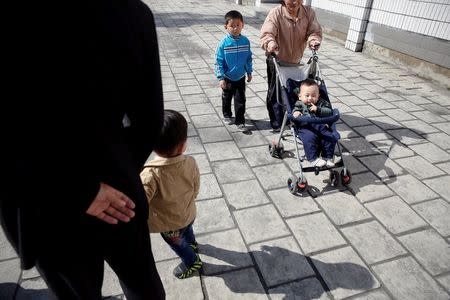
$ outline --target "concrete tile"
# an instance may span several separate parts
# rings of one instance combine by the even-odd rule
[[[12,247],[5,234],[2,227],[0,225],[0,261],[13,258],[18,257],[18,256],[13,247]]]
[[[413,120],[409,121],[404,121],[400,123],[406,128],[412,130],[418,134],[421,135],[426,134],[440,132],[437,128],[426,123],[421,120]]]
[[[364,263],[350,247],[346,247],[315,255],[310,258],[328,286],[332,295],[336,299],[342,299],[350,296],[359,294],[380,287],[380,284]]]
[[[386,183],[390,188],[405,201],[410,204],[426,200],[433,199],[439,196],[420,181],[414,177],[408,174],[409,175],[399,176],[393,180]]]
[[[251,251],[265,282],[269,287],[272,286],[311,276],[315,274],[305,257],[301,252],[293,237],[289,237],[265,242],[250,246]]]
[[[450,160],[450,154],[435,145],[431,143],[422,143],[424,144],[415,145],[411,145],[410,148],[418,154],[427,160],[432,163],[436,163],[448,161]]]
[[[392,129],[394,130],[390,130],[386,131],[391,135],[394,136],[397,140],[406,145],[411,145],[415,144],[424,143],[426,140],[419,135],[415,133],[415,132],[408,129]]]
[[[446,120],[438,115],[434,113],[427,111],[423,110],[419,112],[412,112],[413,115],[419,119],[427,123],[434,124],[434,123],[445,122]]]
[[[268,299],[263,287],[254,268],[248,268],[240,270],[221,274],[214,276],[204,276],[204,285],[210,299],[232,299],[253,300]]]
[[[206,154],[196,154],[191,156],[195,159],[199,169],[200,174],[202,174],[211,173],[212,171],[207,157]]]
[[[222,196],[222,193],[215,177],[213,174],[205,174],[200,176],[200,188],[199,193],[197,197],[197,200],[208,199],[220,197]]]
[[[363,157],[360,158],[361,162],[365,165],[376,175],[380,178],[389,178],[396,177],[405,173],[405,171],[399,165],[389,158],[383,154],[378,155]]]
[[[231,208],[238,209],[259,205],[264,204],[270,202],[263,190],[259,184],[256,180],[249,180],[247,181],[237,182],[223,185],[223,190],[226,198]]]
[[[20,261],[19,259],[9,259],[11,260],[1,261],[0,264],[0,293],[1,299],[13,299],[13,294],[14,296],[15,289],[19,283],[19,280],[21,276]]]
[[[243,148],[256,146],[265,145],[267,148],[267,152],[269,143],[259,131],[252,130],[252,134],[249,135],[243,134],[240,132],[235,133],[231,133],[232,136],[239,148]]]
[[[413,210],[398,197],[394,196],[389,198],[372,202],[365,204],[365,205],[374,216],[391,232],[395,234],[422,227],[427,225]]]
[[[437,199],[417,204],[411,207],[417,212],[439,232],[443,236],[450,236],[450,204],[442,199]]]
[[[446,163],[436,164],[436,166],[448,174],[450,174],[450,162],[444,162]]]
[[[44,280],[40,277],[32,279],[26,280],[21,282],[19,289],[17,291],[14,299],[19,300],[33,299],[40,300],[56,300],[56,298],[52,292],[48,288]]]
[[[402,128],[402,125],[398,123],[395,119],[387,116],[383,116],[381,117],[369,117],[368,119],[374,123],[376,125],[385,130],[390,129],[398,129]]]
[[[446,292],[450,292],[450,274],[448,274],[440,277],[436,278],[439,283],[448,291]]]
[[[401,109],[385,109],[387,110],[382,110],[383,113],[397,121],[402,121],[413,120],[417,118],[413,115]]]
[[[197,216],[193,226],[194,231],[196,235],[211,232],[233,228],[235,227],[231,214],[223,197],[218,199],[208,200],[197,202]],[[216,217],[220,215],[220,218]]]
[[[290,234],[282,219],[272,204],[234,211],[233,214],[246,242],[249,243],[253,243]]]
[[[208,275],[215,274],[246,267],[253,266],[253,262],[241,236],[238,229],[225,230],[226,231],[203,235],[197,238],[198,239],[201,258],[204,264],[203,267],[203,274]]]
[[[286,222],[293,233],[304,253],[308,254],[330,248],[347,244],[338,231],[328,219],[321,212],[316,214],[308,215],[295,218],[287,219]]]
[[[177,254],[173,251],[170,247],[163,239],[160,234],[161,233],[151,233],[150,235],[152,252],[154,256],[155,261],[157,262],[165,260],[178,258]]]
[[[385,154],[391,159],[403,158],[405,157],[414,156],[415,154],[411,149],[392,139],[388,139],[390,140],[374,141],[372,143],[376,149],[381,152]]]
[[[225,183],[229,183],[238,181],[247,180],[255,178],[252,170],[244,159],[234,159],[236,160],[221,161],[213,162],[211,165],[213,170],[216,175],[218,180],[221,184]]]
[[[117,276],[109,265],[109,264],[105,262],[104,265],[104,275],[102,289],[102,296],[114,296],[123,294],[122,288],[121,288],[118,277]]]
[[[187,142],[187,149],[185,153],[187,155],[197,154],[200,153],[204,153],[205,151],[199,137],[188,137]]]
[[[369,105],[359,105],[357,106],[353,106],[352,108],[364,117],[371,117],[380,116],[384,116],[384,114],[380,111],[376,109]]]
[[[210,127],[208,128],[199,128],[198,131],[199,136],[203,143],[221,142],[226,141],[232,140],[232,138],[228,131],[225,127]]]
[[[367,141],[363,138],[352,138],[350,139],[341,139],[340,142],[346,150],[354,156],[358,157],[377,154],[378,153],[374,150],[374,146],[372,145]]]
[[[384,198],[394,195],[394,193],[386,186],[384,182],[379,179],[371,173],[360,173],[352,176],[352,180],[349,186],[353,192],[360,202],[364,203],[372,200]]]
[[[272,163],[276,163],[280,162],[280,160],[271,156],[269,152],[268,145],[268,144],[263,145],[265,146],[261,146],[241,149],[242,152],[244,156],[248,162],[252,167],[269,164]]]
[[[448,299],[449,295],[445,292],[443,288],[438,285],[431,276],[426,273],[414,259],[410,257],[406,257],[371,267],[375,273],[382,282],[387,290],[393,295],[394,299],[408,300],[411,299]]]
[[[269,294],[271,299],[277,300],[288,299],[314,299],[323,300],[330,299],[327,294],[324,290],[320,283],[320,281],[315,278],[309,278],[296,282],[295,282],[284,285],[282,285],[272,289],[269,289]]]
[[[445,173],[418,155],[413,157],[409,157],[395,160],[397,164],[401,166],[407,171],[419,179],[424,179],[444,175]]]
[[[356,249],[365,261],[370,264],[393,258],[407,253],[401,245],[376,221],[371,222],[348,227],[342,228],[343,233],[349,241]]]
[[[379,290],[371,291],[367,293],[362,294],[354,298],[351,299],[355,300],[389,300],[391,299],[384,290],[380,289]]]
[[[183,101],[182,102],[181,99],[178,101],[173,101],[165,102],[164,105],[164,109],[169,109],[174,110],[179,112],[186,111],[186,107]]]
[[[448,188],[450,184],[450,176],[446,175],[448,176],[444,176],[431,179],[424,180],[424,183],[432,189],[439,194],[445,199],[450,202],[450,189]]]
[[[358,126],[363,126],[372,125],[370,121],[366,118],[357,113],[344,113],[346,114],[341,114],[340,119],[344,122],[350,127],[352,128]]]
[[[341,193],[337,194],[333,193],[333,194],[326,195],[316,198],[316,200],[335,225],[341,226],[350,223],[364,220],[372,218],[372,217],[367,211],[357,200],[354,196],[349,193]]]
[[[200,128],[209,127],[213,127],[222,126],[222,122],[218,115],[214,114],[210,114],[212,115],[202,115],[192,116],[191,119],[197,129]]]
[[[177,278],[173,275],[173,271],[180,262],[179,258],[174,260],[166,261],[157,263],[156,266],[159,274],[161,278],[165,289],[166,295],[166,299],[181,299],[186,297],[186,295],[189,295],[189,299],[198,300],[204,299],[201,284],[200,278],[198,275],[185,279],[181,280]]]
[[[441,132],[439,133],[434,133],[428,134],[426,135],[426,139],[443,149],[447,149],[446,150],[450,149],[450,135]]]
[[[390,135],[388,134],[383,130],[379,127],[374,125],[368,125],[370,126],[366,126],[356,127],[355,130],[357,132],[362,136],[369,142],[377,141],[382,140],[386,140],[390,138]]]
[[[444,239],[432,229],[422,231],[413,233],[399,237],[400,242],[407,248],[425,269],[429,271],[433,275],[437,275],[450,271],[450,248],[445,239]]]
[[[253,170],[264,189],[268,190],[269,189],[273,189],[287,186],[287,180],[292,174],[288,168],[284,164],[280,163],[278,164],[274,164],[263,166],[258,167],[254,167]],[[276,174],[276,176],[273,175]]]
[[[300,197],[296,195],[292,195],[287,188],[283,188],[267,192],[270,198],[280,212],[282,217],[290,217],[300,215],[308,214],[319,211],[321,210],[310,196]]]
[[[205,144],[204,146],[207,154],[211,162],[222,160],[234,159],[238,158],[242,158],[242,154],[241,153],[234,142],[230,141],[228,142],[220,142]]]

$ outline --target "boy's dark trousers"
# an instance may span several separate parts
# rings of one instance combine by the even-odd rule
[[[165,241],[180,258],[187,268],[193,265],[197,259],[197,255],[191,246],[195,242],[195,238],[192,227],[193,222],[185,227],[178,230],[165,232],[161,232],[161,236]]]
[[[308,124],[300,128],[299,133],[301,141],[302,141],[306,157],[308,161],[312,161],[318,157],[321,152],[324,159],[329,159],[333,158],[335,146],[340,135],[325,124]]]
[[[281,127],[284,114],[283,107],[277,102],[276,85],[277,80],[275,66],[271,57],[266,59],[267,69],[267,76],[268,88],[266,100],[266,105],[270,120],[271,127],[274,129],[277,129]],[[279,89],[278,93],[281,101],[281,94]]]
[[[245,116],[244,118],[246,101],[245,90],[246,87],[245,82],[245,76],[237,81],[232,81],[226,78],[225,77],[226,87],[222,91],[222,111],[225,118],[232,118],[231,102],[234,95],[235,125],[245,124]]]

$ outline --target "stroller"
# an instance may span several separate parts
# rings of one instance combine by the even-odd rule
[[[276,142],[274,140],[269,146],[269,151],[271,156],[276,158],[283,159],[284,147],[281,141],[285,139],[283,132],[289,121],[289,127],[294,140],[295,148],[300,170],[299,176],[292,176],[287,181],[288,190],[293,194],[307,190],[308,183],[304,174],[307,172],[314,172],[317,176],[320,171],[329,170],[330,172],[329,178],[332,186],[336,186],[340,183],[344,186],[348,185],[351,181],[351,176],[350,172],[345,166],[339,142],[336,143],[338,153],[341,158],[334,166],[330,167],[325,166],[321,167],[313,166],[307,167],[303,167],[304,156],[300,156],[297,141],[302,142],[298,133],[303,124],[327,124],[335,131],[335,124],[340,118],[339,111],[333,108],[333,115],[326,117],[316,117],[304,115],[296,118],[292,117],[292,110],[297,99],[296,93],[293,91],[299,87],[302,81],[308,78],[313,79],[318,83],[321,97],[327,101],[330,102],[324,80],[321,77],[320,69],[318,63],[318,56],[315,50],[305,66],[298,65],[286,64],[279,62],[273,54],[272,58],[275,66],[276,78],[276,88],[277,102],[283,107],[284,113],[281,129]],[[341,173],[333,169],[342,168]]]

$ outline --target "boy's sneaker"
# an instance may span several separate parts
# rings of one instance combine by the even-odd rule
[[[334,164],[333,159],[327,159],[326,162],[326,167],[331,168],[335,166],[335,162]]]
[[[340,163],[339,162],[343,159],[339,156],[337,156],[335,155],[333,160],[334,164]]]
[[[224,116],[223,121],[226,125],[230,125],[234,124],[234,122],[232,118],[230,117],[225,117]]]
[[[198,271],[202,268],[203,264],[203,262],[201,261],[199,256],[197,254],[197,258],[193,265],[192,265],[185,270],[181,272],[177,272],[176,271],[175,276],[180,279],[185,279],[191,277]]]
[[[312,167],[322,167],[326,165],[326,161],[319,157],[314,160],[310,162]]]
[[[198,253],[199,251],[199,246],[197,242],[195,241],[191,244],[190,245],[192,249],[193,249],[195,253]]]

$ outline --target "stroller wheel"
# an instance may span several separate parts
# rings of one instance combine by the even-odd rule
[[[281,159],[284,152],[284,148],[281,142],[277,145],[275,142],[271,142],[273,143],[269,144],[269,152],[272,157]]]
[[[291,193],[292,194],[296,194],[298,190],[298,178],[295,176],[288,178],[287,183],[288,188]]]
[[[302,191],[306,190],[306,189],[308,185],[308,183],[306,179],[302,179],[302,180],[297,182],[298,190],[302,192]]]
[[[331,170],[330,173],[329,178],[331,186],[336,187],[338,185],[339,181],[339,173],[337,171],[333,170]]]
[[[345,168],[341,170],[341,181],[342,185],[346,186],[347,185],[351,183],[351,175],[350,171]]]

